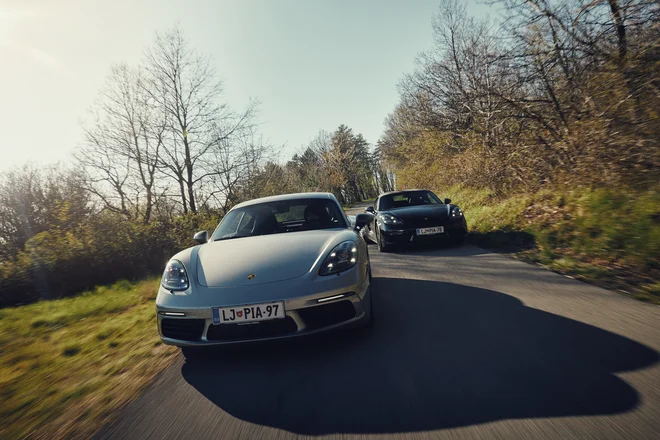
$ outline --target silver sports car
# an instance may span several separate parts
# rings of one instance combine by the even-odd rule
[[[367,245],[358,230],[371,221],[371,214],[360,214],[349,220],[334,195],[326,193],[301,193],[263,198],[241,203],[227,213],[211,236],[204,230],[194,235],[199,245],[186,249],[173,256],[166,266],[156,301],[158,327],[161,338],[167,344],[180,346],[186,357],[198,355],[197,348],[203,346],[292,337],[353,325],[368,325],[372,319],[370,290],[371,270]]]

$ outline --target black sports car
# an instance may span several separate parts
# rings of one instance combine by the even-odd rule
[[[451,204],[451,199],[445,199],[444,203],[432,192],[428,190],[405,190],[386,193],[380,195],[373,206],[368,206],[365,211],[374,214],[372,221],[363,229],[364,236],[378,244],[379,251],[387,251],[396,246],[417,243],[440,241],[447,241],[460,244],[467,233],[467,224],[462,210],[458,206]]]

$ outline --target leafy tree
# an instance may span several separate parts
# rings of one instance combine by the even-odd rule
[[[68,230],[83,222],[89,215],[91,207],[89,193],[79,184],[82,180],[80,173],[57,165],[41,169],[33,165],[26,166],[9,171],[0,176],[0,255],[4,258],[13,256],[22,249],[27,241],[34,236],[49,229]]]
[[[434,47],[418,57],[416,69],[401,81],[400,102],[386,120],[386,130],[380,144],[383,160],[395,167],[404,187],[420,180],[436,186],[459,184],[490,187],[502,192],[514,189],[533,191],[546,184],[650,184],[660,179],[660,143],[657,78],[660,66],[657,56],[660,51],[660,8],[657,3],[640,0],[583,1],[505,0],[495,2],[506,18],[500,22],[470,18],[463,3],[454,0],[442,0],[438,15],[433,20]]]

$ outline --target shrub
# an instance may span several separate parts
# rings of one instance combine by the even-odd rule
[[[16,257],[0,263],[0,307],[28,303],[41,299],[52,299],[71,295],[119,280],[134,280],[160,272],[169,258],[178,251],[195,244],[192,238],[195,231],[201,229],[213,230],[220,217],[217,213],[208,212],[202,214],[182,216],[170,222],[159,221],[148,224],[127,221],[122,217],[106,213],[89,218],[87,222],[69,230],[56,228],[37,234],[26,243],[25,249],[18,253]]]

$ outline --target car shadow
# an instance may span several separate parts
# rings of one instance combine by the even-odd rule
[[[529,232],[517,230],[498,230],[500,229],[486,232],[481,232],[473,231],[468,234],[467,241],[472,244],[492,251],[498,253],[512,253],[521,252],[537,248],[535,236]]]
[[[422,243],[393,249],[389,254],[408,256],[412,255],[446,257],[465,257],[489,254],[494,253],[488,250],[467,244],[433,243]]]
[[[216,405],[239,419],[304,435],[321,435],[335,433],[399,433],[467,426],[503,419],[537,418],[621,413],[635,408],[641,400],[638,392],[614,373],[647,367],[658,361],[658,353],[646,346],[605,330],[526,306],[516,298],[495,291],[442,282],[389,278],[373,278],[375,325],[369,330],[344,331],[318,337],[224,349],[203,362],[185,363],[181,369],[185,380]]]

